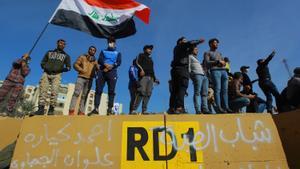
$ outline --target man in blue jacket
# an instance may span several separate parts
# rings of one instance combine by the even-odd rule
[[[129,77],[129,82],[128,87],[130,94],[130,103],[129,114],[132,114],[134,103],[136,96],[137,88],[139,87],[138,70],[136,63],[136,59],[134,59],[132,64],[129,69],[128,73]]]
[[[98,61],[99,66],[100,64],[100,69],[97,73],[96,78],[96,91],[94,105],[94,110],[88,114],[89,116],[95,114],[99,114],[99,110],[98,109],[100,104],[102,92],[106,82],[108,86],[108,98],[109,96],[108,104],[107,115],[113,115],[112,110],[114,103],[115,92],[115,88],[117,80],[117,68],[120,66],[121,62],[121,53],[116,50],[116,41],[113,37],[109,37],[107,41],[108,45],[107,49],[101,51]]]

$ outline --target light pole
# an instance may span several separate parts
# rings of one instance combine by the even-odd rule
[[[288,64],[286,59],[283,59],[282,61],[288,73],[290,78],[292,77],[292,75]]]

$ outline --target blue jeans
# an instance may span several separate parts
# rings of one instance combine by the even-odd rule
[[[231,100],[229,104],[231,109],[235,112],[239,112],[240,109],[249,105],[250,103],[250,99],[249,99],[245,97],[241,97]]]
[[[209,112],[208,105],[207,100],[208,102],[208,88],[209,82],[207,77],[203,75],[197,74],[195,74],[191,76],[192,82],[193,80],[194,90],[194,94],[193,98],[196,114],[198,114],[201,112],[200,103],[200,99],[201,97],[201,101],[202,105],[201,105],[203,113],[204,112]]]
[[[263,113],[266,108],[266,103],[259,103],[258,106],[257,112],[259,113]]]
[[[264,93],[266,97],[266,101],[267,111],[270,112],[272,111],[272,106],[273,108],[272,104],[273,100],[272,95],[275,97],[277,108],[280,108],[280,94],[277,89],[274,83],[270,80],[263,80],[265,81],[260,81],[259,83],[259,87],[261,88]]]
[[[220,109],[225,109],[225,110],[229,109],[228,102],[228,75],[226,71],[227,70],[211,70],[211,76],[214,89],[214,95],[216,106],[217,109],[222,110]],[[221,100],[222,97],[222,102]],[[218,113],[218,110],[217,111]]]

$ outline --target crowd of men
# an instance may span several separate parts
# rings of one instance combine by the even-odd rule
[[[198,45],[204,43],[204,39],[188,41],[184,36],[178,39],[173,52],[173,59],[171,63],[171,79],[169,83],[170,96],[168,114],[180,114],[187,113],[184,102],[190,78],[192,80],[194,89],[193,101],[196,114],[228,113],[236,113],[244,111],[249,112],[264,112],[265,110],[270,113],[277,111],[281,112],[288,111],[299,108],[300,92],[300,67],[294,70],[295,75],[290,79],[286,88],[280,93],[272,81],[268,65],[277,52],[273,51],[267,58],[257,60],[257,67],[256,72],[258,76],[257,80],[251,80],[248,75],[249,66],[241,66],[240,72],[230,73],[230,62],[228,58],[224,58],[218,50],[219,40],[215,38],[209,40],[209,50],[204,53],[203,59],[198,57]],[[95,115],[99,114],[99,107],[104,86],[106,82],[108,86],[108,105],[106,115],[114,115],[112,110],[114,103],[115,93],[115,89],[118,77],[117,69],[121,64],[121,53],[116,50],[116,41],[113,37],[107,38],[107,48],[101,51],[98,60],[95,56],[97,49],[94,45],[89,47],[87,53],[78,57],[73,66],[78,73],[78,77],[75,86],[75,90],[72,97],[69,109],[69,115],[75,115],[75,109],[79,96],[81,96],[79,106],[78,115]],[[41,115],[55,115],[55,108],[59,89],[63,72],[71,71],[71,57],[64,51],[65,45],[65,40],[59,38],[56,49],[47,51],[41,62],[41,67],[44,72],[40,80],[39,88],[40,92],[37,111],[31,113],[30,116]],[[133,60],[128,72],[129,76],[129,82],[128,87],[130,94],[130,99],[129,114],[149,114],[147,110],[149,100],[152,94],[153,86],[160,83],[155,74],[152,56],[153,45],[145,45],[142,52]],[[31,59],[29,55],[25,54],[14,62],[11,70],[0,89],[0,103],[10,93],[7,104],[7,111],[0,113],[1,116],[15,116],[14,109],[17,99],[20,95],[23,89],[26,76],[30,73],[29,63]],[[96,91],[94,100],[94,109],[90,112],[84,112],[88,93],[90,92],[94,78],[96,82]],[[253,84],[257,81],[266,98],[262,100],[253,89]],[[50,98],[49,107],[46,110],[47,98]],[[141,113],[137,111],[142,101],[142,109]],[[275,98],[276,106],[273,106],[273,97]]]

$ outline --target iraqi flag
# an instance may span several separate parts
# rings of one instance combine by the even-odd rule
[[[68,27],[91,34],[93,36],[101,38],[107,38],[111,36],[118,38],[123,38],[135,34],[136,32],[135,24],[133,18],[135,15],[139,18],[144,22],[148,24],[150,15],[150,8],[144,5],[139,3],[132,0],[62,0],[60,4],[49,21],[52,24]]]

